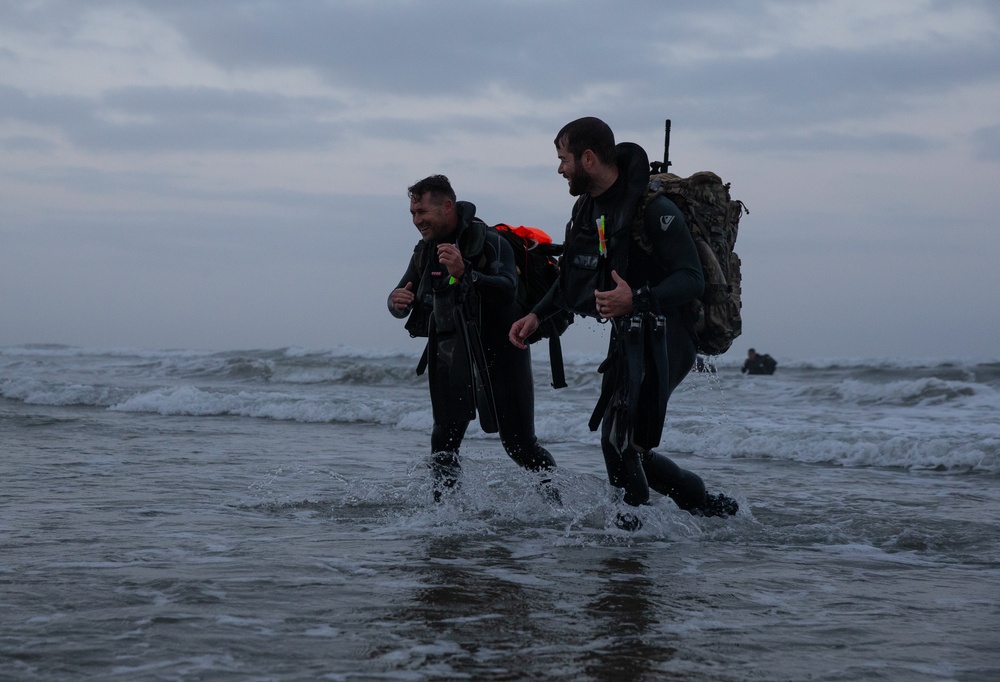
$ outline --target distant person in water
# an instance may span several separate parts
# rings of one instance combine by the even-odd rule
[[[768,354],[759,354],[751,347],[741,369],[741,373],[748,373],[752,375],[772,375],[778,363]]]

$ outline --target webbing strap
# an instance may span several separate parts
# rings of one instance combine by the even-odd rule
[[[552,388],[557,389],[567,387],[565,376],[564,366],[560,340],[558,335],[553,334],[549,339],[549,348],[552,382]]]

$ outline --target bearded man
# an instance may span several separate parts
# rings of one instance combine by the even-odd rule
[[[662,195],[645,204],[641,230],[634,227],[649,181],[649,161],[644,149],[632,143],[615,144],[614,132],[602,120],[588,116],[563,126],[554,140],[559,161],[558,172],[568,181],[570,194],[578,197],[566,230],[560,278],[532,311],[512,325],[508,339],[520,349],[540,322],[561,309],[611,323],[609,354],[598,370],[603,373],[602,392],[590,424],[592,431],[601,426],[601,445],[611,486],[622,490],[623,502],[634,507],[648,503],[650,488],[671,498],[680,508],[702,516],[730,516],[738,510],[737,502],[722,494],[707,494],[702,479],[653,449],[660,444],[668,398],[691,369],[697,356],[693,320],[686,319],[683,307],[703,293],[704,277],[698,253],[679,207]],[[632,530],[641,526],[635,513],[621,513],[616,521],[620,528]]]

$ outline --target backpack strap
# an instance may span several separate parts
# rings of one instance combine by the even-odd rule
[[[551,334],[548,340],[552,381],[552,388],[558,389],[567,387],[560,338],[558,334]]]
[[[650,183],[640,199],[636,209],[632,224],[632,238],[638,245],[642,251],[649,255],[653,254],[653,247],[645,225],[645,215],[648,205],[656,198],[665,194],[665,190],[658,179],[652,179]]]
[[[487,229],[487,225],[482,221],[478,219],[473,219],[459,236],[457,245],[464,258],[472,262],[485,257],[484,251]]]
[[[426,242],[420,239],[414,247],[413,254],[413,264],[422,277],[428,261],[428,247]]]
[[[426,369],[428,362],[428,352],[429,342],[424,344],[425,345],[421,356],[419,360],[415,371],[417,376],[422,376]]]

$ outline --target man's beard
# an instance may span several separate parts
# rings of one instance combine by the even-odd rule
[[[573,196],[579,196],[588,193],[592,185],[592,177],[582,168],[578,168],[574,172],[568,179],[569,185],[569,193]]]

